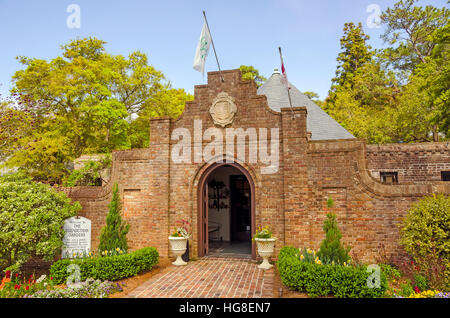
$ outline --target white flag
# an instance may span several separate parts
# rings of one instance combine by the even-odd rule
[[[198,71],[202,73],[204,73],[204,69],[205,63],[208,53],[211,42],[211,36],[209,32],[208,28],[205,22],[204,22],[199,41],[197,47],[193,65],[193,68]]]

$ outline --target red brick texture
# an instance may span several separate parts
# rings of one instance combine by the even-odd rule
[[[435,181],[441,181],[441,171],[450,171],[450,142],[442,142],[440,143],[397,144],[373,145],[367,145],[367,151],[366,156],[369,170],[374,177],[379,177],[379,172],[397,171],[398,175],[398,183],[413,183]]]
[[[220,258],[206,257],[194,262],[190,262],[185,266],[180,267],[172,266],[168,267],[164,272],[156,275],[149,280],[132,291],[127,297],[132,298],[240,298],[273,298],[274,270],[262,270],[257,268],[257,264],[246,259]]]
[[[438,181],[438,170],[450,168],[450,155],[448,145],[442,143],[406,145],[368,146],[360,139],[344,140],[310,141],[306,129],[307,108],[284,109],[279,113],[269,109],[265,96],[257,95],[255,82],[242,81],[239,70],[222,71],[224,82],[220,80],[219,72],[208,72],[208,84],[195,86],[195,99],[187,103],[184,113],[176,120],[165,118],[152,119],[150,123],[150,147],[146,149],[137,149],[113,152],[111,182],[105,187],[86,187],[65,189],[74,200],[80,201],[83,211],[79,214],[92,220],[93,249],[97,246],[100,228],[104,226],[113,182],[118,182],[121,193],[124,217],[131,225],[128,237],[130,248],[135,249],[145,246],[155,246],[163,257],[170,255],[168,237],[178,219],[187,219],[192,225],[192,236],[190,240],[191,258],[198,255],[198,228],[197,185],[202,174],[208,167],[208,163],[174,163],[170,157],[171,151],[178,140],[171,140],[171,134],[175,128],[186,128],[191,132],[193,150],[210,142],[194,140],[194,120],[202,120],[202,131],[214,126],[208,109],[219,92],[225,92],[232,96],[238,109],[235,119],[229,127],[236,128],[279,128],[279,171],[272,174],[261,174],[260,168],[265,164],[242,162],[224,149],[225,157],[238,163],[249,172],[255,185],[255,226],[269,225],[278,239],[276,250],[287,244],[302,247],[318,248],[324,236],[322,225],[327,212],[326,203],[328,197],[332,197],[336,204],[331,210],[336,213],[339,225],[342,230],[344,242],[352,246],[352,251],[362,260],[371,261],[376,258],[381,244],[385,245],[387,252],[392,255],[400,254],[397,225],[405,214],[411,203],[430,193],[450,193],[450,183]],[[399,171],[400,185],[383,185],[370,174],[370,170],[391,168]]]

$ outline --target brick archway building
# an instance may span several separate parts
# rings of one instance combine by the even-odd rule
[[[188,220],[192,225],[190,248],[191,257],[199,256],[199,195],[198,186],[203,174],[214,163],[198,162],[174,162],[171,157],[178,139],[173,140],[173,132],[180,127],[191,134],[192,158],[212,140],[195,139],[195,121],[200,122],[202,135],[209,128],[215,127],[224,133],[227,128],[256,129],[278,129],[278,137],[269,134],[268,146],[276,137],[279,148],[278,169],[273,173],[261,173],[266,165],[259,160],[255,163],[240,162],[236,152],[228,154],[224,147],[224,157],[239,164],[252,179],[254,186],[254,222],[256,226],[269,225],[278,239],[277,250],[284,245],[318,248],[324,237],[322,226],[327,211],[326,202],[330,196],[336,203],[331,210],[336,213],[344,241],[361,260],[370,261],[377,257],[382,243],[389,256],[402,253],[398,243],[398,224],[412,203],[425,195],[433,193],[450,193],[450,183],[441,181],[441,175],[450,170],[450,149],[448,143],[366,145],[364,141],[354,137],[293,86],[292,90],[293,109],[288,106],[286,91],[280,82],[280,74],[276,71],[259,90],[253,81],[242,81],[239,70],[222,71],[223,83],[218,72],[208,72],[208,84],[195,86],[195,99],[187,103],[184,112],[178,119],[156,118],[150,121],[150,148],[114,151],[110,183],[102,187],[78,187],[65,189],[73,199],[79,201],[83,208],[81,215],[92,220],[92,247],[97,248],[101,226],[104,226],[113,183],[118,182],[121,193],[124,217],[131,225],[128,239],[130,248],[135,249],[147,246],[156,246],[161,256],[169,256],[168,236],[178,218]],[[233,98],[237,110],[232,122],[224,128],[214,124],[209,109],[220,92],[224,92]],[[250,139],[246,139],[246,158],[249,158]]]

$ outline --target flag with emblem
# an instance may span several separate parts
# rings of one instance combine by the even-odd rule
[[[204,73],[205,62],[208,54],[210,45],[212,41],[208,26],[207,25],[205,20],[204,22],[200,37],[197,47],[194,60],[193,67],[196,70],[202,73]]]

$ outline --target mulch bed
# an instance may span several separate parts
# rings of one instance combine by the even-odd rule
[[[35,256],[21,266],[21,276],[29,277],[29,276],[33,274],[36,279],[40,277],[40,276],[44,274],[48,276],[50,271],[50,268],[54,261],[46,261],[42,260],[42,258]],[[55,261],[57,260],[56,258]]]

